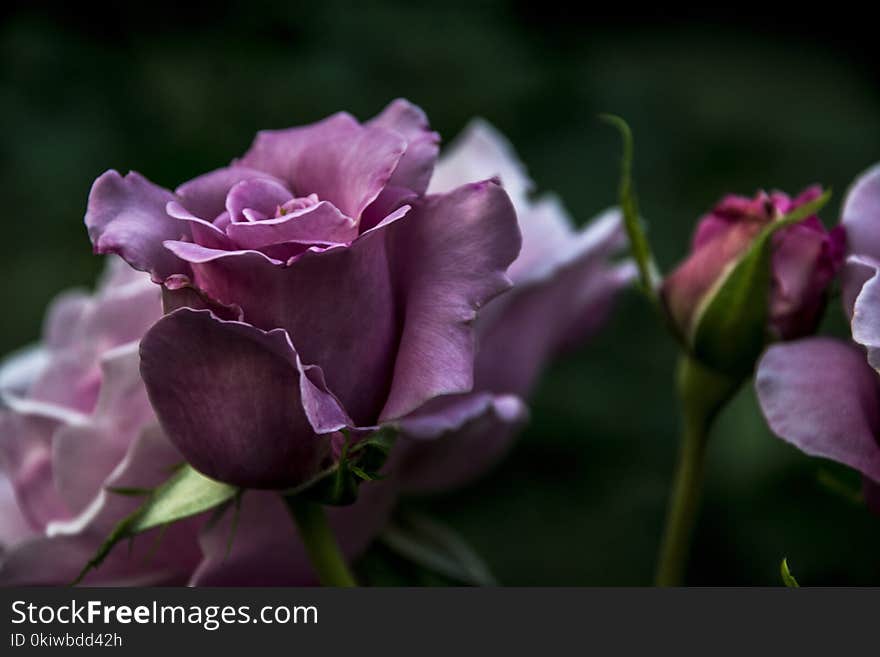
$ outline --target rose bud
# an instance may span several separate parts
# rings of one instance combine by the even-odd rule
[[[141,344],[141,374],[163,430],[195,469],[211,478],[245,488],[286,489],[306,484],[335,463],[342,443],[401,420],[436,396],[468,392],[473,386],[474,339],[473,324],[478,309],[511,285],[504,272],[519,252],[520,238],[512,203],[496,180],[473,182],[441,194],[425,195],[437,152],[437,139],[420,109],[398,100],[364,125],[343,112],[309,126],[259,133],[247,153],[229,166],[200,176],[171,192],[134,173],[124,177],[111,170],[95,180],[85,220],[96,252],[116,253],[163,285],[167,314],[148,331]]]
[[[471,179],[498,176],[514,203],[523,237],[522,251],[507,272],[514,283],[513,289],[489,303],[476,319],[477,349],[473,392],[436,399],[403,424],[405,439],[401,444],[400,476],[406,489],[421,492],[465,484],[481,474],[506,452],[526,416],[524,403],[549,360],[592,335],[606,320],[617,293],[634,278],[635,270],[631,262],[614,263],[611,258],[625,246],[622,219],[617,209],[607,210],[585,227],[577,231],[559,199],[549,194],[532,199],[534,185],[507,140],[485,121],[473,121],[440,158],[428,191],[446,192]]]
[[[95,295],[67,291],[52,303],[47,314],[42,343],[5,359],[0,371],[0,585],[69,585],[116,525],[143,503],[143,497],[123,494],[123,489],[146,490],[162,484],[183,458],[159,428],[138,372],[138,340],[162,314],[159,288],[146,276],[113,257]],[[206,523],[204,514],[133,539],[131,550],[116,549],[84,580],[87,585],[312,585],[317,579],[282,499],[274,493],[250,491],[243,496],[238,513],[229,512],[217,523]],[[396,496],[397,484],[390,478],[365,486],[355,505],[329,509],[329,521],[347,559],[355,558],[385,524]]]
[[[865,502],[876,512],[880,512],[880,377],[877,372],[880,363],[880,239],[880,165],[876,165],[853,184],[843,205],[842,225],[846,227],[849,259],[842,286],[845,313],[852,319],[852,336],[857,345],[836,339],[816,337],[771,347],[758,364],[756,387],[762,410],[772,431],[807,454],[837,461],[855,469],[863,475]]]
[[[759,193],[752,199],[739,196],[727,196],[700,221],[693,239],[691,255],[664,280],[660,292],[663,303],[673,326],[701,362],[722,371],[737,369],[740,373],[749,371],[767,340],[789,340],[813,333],[820,319],[827,299],[827,287],[842,266],[845,241],[844,229],[840,225],[828,232],[815,214],[784,227],[780,222],[784,216],[822,197],[821,188],[810,187],[793,200],[781,192]],[[769,237],[769,276],[761,278],[761,254],[755,252],[759,240]],[[734,271],[738,274],[737,280],[731,283]],[[776,224],[781,227],[770,235]]]

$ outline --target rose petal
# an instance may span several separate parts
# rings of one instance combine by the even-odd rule
[[[366,207],[375,200],[390,179],[406,149],[406,142],[398,133],[376,126],[362,126],[348,114],[340,113],[308,126],[279,130],[259,132],[249,151],[240,159],[240,164],[265,171],[285,181],[298,197],[315,193],[320,200],[330,201],[345,215],[358,220]]]
[[[241,181],[263,179],[282,183],[267,172],[243,166],[233,165],[228,167],[221,168],[199,176],[181,185],[175,190],[175,194],[179,197],[183,206],[200,218],[213,223],[218,216],[225,211],[227,195],[232,187]]]
[[[41,529],[53,519],[69,517],[69,511],[65,501],[54,487],[52,456],[52,436],[58,428],[66,423],[76,424],[87,420],[84,416],[61,407],[4,396],[3,401],[7,408],[0,407],[0,465],[7,474],[14,489],[20,511],[34,528]]]
[[[26,395],[35,381],[42,375],[49,361],[49,351],[41,345],[36,344],[27,346],[8,355],[0,363],[0,393],[10,393],[20,396]]]
[[[277,218],[257,222],[233,223],[227,227],[227,235],[242,249],[257,249],[272,245],[293,242],[302,244],[319,243],[347,243],[357,237],[358,229],[354,221],[344,215],[330,203],[323,201],[315,205]]]
[[[314,434],[332,432],[352,424],[333,397],[328,393],[318,368],[302,366],[286,332],[281,329],[265,332],[242,322],[220,320],[209,311],[183,308],[161,319],[143,338],[141,348],[141,372],[153,406],[166,433],[191,464],[209,477],[244,487],[263,488],[286,488],[305,482],[330,463],[330,439]]]
[[[403,325],[391,387],[380,420],[402,417],[435,396],[467,392],[473,384],[474,337],[472,327],[478,309],[511,285],[504,272],[520,251],[520,236],[513,207],[506,193],[494,180],[463,186],[447,194],[427,197],[414,208],[406,220],[389,226],[394,280],[402,282]]]
[[[226,209],[232,222],[248,221],[241,212],[246,209],[256,210],[267,217],[274,217],[277,209],[285,203],[293,198],[292,193],[282,183],[267,179],[255,179],[240,181],[230,189],[226,199]]]
[[[0,472],[0,561],[5,552],[13,545],[32,536],[35,532],[19,509],[13,488],[6,475]]]
[[[867,348],[868,356],[868,361],[875,369],[880,368],[880,263],[866,256],[858,256],[850,259],[851,266],[858,266],[874,273],[865,282],[857,296],[853,308],[851,326],[853,339]]]
[[[183,235],[188,234],[186,225],[169,216],[166,211],[166,205],[176,199],[171,192],[152,183],[136,172],[131,172],[124,177],[114,170],[109,170],[96,179],[90,191],[85,222],[96,253],[117,253],[136,269],[150,272],[155,280],[160,281],[175,273],[187,273],[187,266],[161,245],[164,240],[178,239]]]
[[[841,267],[844,253],[844,230],[839,226],[827,233],[817,217],[812,217],[804,221],[780,231],[774,237],[774,247],[772,259],[773,282],[774,286],[771,298],[770,316],[772,325],[782,338],[791,339],[813,332],[825,307],[827,287]]]
[[[704,243],[664,279],[661,289],[661,296],[676,325],[687,334],[692,330],[692,320],[704,296],[708,293],[727,267],[745,252],[764,226],[756,221],[741,221],[731,224],[726,231],[719,232],[710,240]]]
[[[849,253],[880,259],[880,164],[874,166],[857,178],[849,190],[842,206],[842,224],[845,226]],[[871,272],[855,264],[847,266],[843,274],[842,292],[844,307],[847,313],[851,315],[855,299],[865,281],[871,276]]]
[[[404,137],[407,143],[406,152],[398,163],[393,175],[380,195],[365,212],[363,223],[366,228],[371,228],[383,218],[402,205],[411,202],[426,191],[433,172],[439,149],[440,136],[430,129],[427,117],[420,108],[403,99],[397,99],[391,103],[378,115],[369,121],[367,125],[381,127],[395,131]],[[492,176],[491,174],[470,179],[461,183]]]
[[[349,248],[337,248],[319,253],[309,251],[286,267],[276,266],[267,256],[255,251],[205,254],[195,266],[195,283],[211,297],[227,304],[240,303],[246,321],[265,330],[282,327],[298,339],[297,348],[304,362],[320,364],[331,389],[358,425],[374,424],[385,401],[392,371],[399,332],[397,303],[389,269],[388,241],[390,228],[406,214],[406,206],[374,229],[358,238]]]
[[[0,585],[48,585],[63,586],[70,583],[94,554],[116,524],[143,503],[143,499],[111,493],[101,488],[93,502],[78,516],[68,521],[51,523],[45,535],[17,543],[0,564]],[[158,528],[136,537],[130,546],[120,545],[113,550],[99,568],[90,572],[83,581],[86,585],[138,586],[164,584],[183,584],[199,560],[197,537],[203,518],[198,517]],[[143,431],[130,447],[126,455],[106,482],[107,487],[130,488],[152,488],[166,480],[172,467],[180,462],[180,457],[157,427],[153,426]]]
[[[880,390],[876,374],[867,364],[860,350],[841,342],[826,338],[812,338],[771,347],[760,361],[756,378],[756,390],[761,407],[770,427],[776,435],[810,455],[831,459],[852,467],[875,480],[880,480],[880,446],[877,439],[880,422]]]
[[[498,177],[518,209],[534,186],[523,165],[519,160],[510,142],[487,121],[480,119],[474,119],[445,151],[434,171],[428,191],[432,193],[445,193],[471,181]]]
[[[132,342],[104,353],[101,360],[102,380],[101,391],[95,412],[86,423],[65,426],[58,429],[53,438],[53,474],[56,488],[64,499],[70,512],[76,515],[83,510],[126,454],[129,447],[145,424],[154,419],[139,372],[138,342]]]
[[[189,229],[193,239],[196,243],[210,248],[221,249],[229,249],[234,248],[230,240],[222,230],[212,223],[200,218],[193,214],[179,203],[171,201],[166,207],[166,212],[172,217],[179,220],[189,222]]]
[[[410,493],[426,493],[457,487],[470,482],[497,462],[508,449],[516,433],[527,417],[527,408],[517,396],[475,393],[434,399],[400,422],[403,437],[393,456],[394,466],[400,473],[401,486]]]

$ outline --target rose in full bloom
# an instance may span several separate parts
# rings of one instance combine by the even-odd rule
[[[125,496],[107,489],[146,489],[160,485],[183,459],[158,426],[139,373],[138,341],[162,313],[159,288],[145,276],[114,257],[93,296],[82,292],[63,293],[48,309],[42,343],[3,361],[0,372],[0,585],[67,585],[74,579],[117,523],[141,504],[144,498]],[[86,584],[100,585],[192,584],[197,585],[296,585],[316,582],[303,545],[280,497],[270,492],[248,491],[242,499],[237,531],[232,536],[233,513],[228,512],[217,524],[206,524],[204,515],[135,538],[130,553],[123,545],[112,551],[102,565],[87,576]],[[365,484],[355,505],[330,509],[329,520],[346,556],[352,558],[362,551],[386,521],[398,488],[392,476],[382,481]]]
[[[534,185],[507,140],[485,121],[474,120],[440,159],[428,190],[436,193],[448,192],[470,179],[498,176],[515,205],[523,238],[522,251],[508,271],[515,287],[494,300],[479,314],[476,324],[478,346],[473,392],[436,399],[403,423],[407,440],[402,444],[400,476],[408,490],[427,491],[463,484],[484,471],[504,454],[526,414],[524,402],[549,360],[593,333],[604,322],[617,292],[633,278],[635,272],[631,262],[615,263],[610,258],[625,245],[621,216],[616,209],[606,211],[585,228],[577,231],[559,199],[551,194],[532,199]]]
[[[305,127],[261,132],[243,158],[168,191],[133,172],[124,177],[111,170],[95,180],[85,220],[96,252],[118,254],[162,285],[167,314],[148,331],[141,343],[141,372],[154,409],[167,436],[194,467],[211,478],[247,488],[282,489],[303,484],[334,462],[342,442],[363,435],[376,426],[399,422],[437,396],[468,392],[473,386],[474,343],[473,324],[478,309],[510,286],[505,270],[519,253],[520,237],[512,204],[497,180],[472,181],[442,193],[425,194],[437,154],[437,138],[420,109],[400,99],[365,124],[342,112]]]
[[[758,235],[772,222],[822,194],[820,188],[811,186],[794,199],[781,192],[759,192],[753,199],[731,195],[726,197],[699,221],[693,240],[691,255],[664,280],[661,289],[661,297],[673,323],[682,336],[688,339],[693,335],[700,311],[726,272],[744,255]],[[828,232],[815,215],[800,222],[781,229],[772,236],[771,289],[767,291],[768,315],[767,331],[774,339],[791,340],[813,332],[822,314],[826,301],[826,289],[842,265],[845,241],[843,228],[838,226]]]
[[[877,370],[880,365],[880,276],[880,164],[861,176],[851,188],[844,203],[842,223],[846,228],[849,258],[843,282],[844,309],[850,319],[854,344],[825,337],[810,338],[770,348],[759,363],[756,384],[760,404],[770,427],[775,434],[810,455],[832,459],[856,469],[864,476],[866,500],[875,509],[880,510],[880,381]]]

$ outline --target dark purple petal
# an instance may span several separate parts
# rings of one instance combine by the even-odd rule
[[[187,273],[188,267],[162,246],[163,241],[179,239],[189,234],[187,225],[169,216],[166,211],[166,205],[176,199],[170,191],[155,185],[136,172],[131,172],[124,177],[114,170],[109,170],[96,179],[90,191],[85,221],[95,251],[99,253],[117,253],[136,269],[150,272],[155,280],[160,281],[175,273]]]
[[[770,322],[777,335],[785,339],[792,339],[813,333],[825,307],[827,297],[826,289],[843,265],[845,246],[844,228],[838,226],[827,232],[816,216],[782,230],[774,236],[774,247],[772,259],[773,283],[770,308]]]
[[[328,200],[347,216],[359,220],[364,209],[377,198],[390,179],[406,149],[406,142],[398,133],[376,126],[362,126],[349,114],[339,113],[317,123],[303,127],[260,132],[249,150],[240,161],[241,165],[263,170],[283,180],[298,197],[317,193],[319,200]]]
[[[318,367],[303,367],[286,331],[281,329],[265,332],[245,323],[220,320],[209,311],[182,308],[160,320],[145,336],[141,345],[141,371],[152,404],[166,433],[191,464],[209,477],[244,487],[261,488],[283,488],[295,486],[310,479],[331,462],[330,438],[315,433],[329,433],[352,424],[326,389]]]
[[[880,444],[877,439],[880,428],[880,390],[877,373],[869,367],[862,352],[853,346],[829,338],[812,338],[771,347],[760,361],[756,378],[756,388],[759,402],[770,427],[776,435],[810,455],[831,459],[852,467],[875,480],[880,480]]]

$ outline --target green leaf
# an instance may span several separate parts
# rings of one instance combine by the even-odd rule
[[[457,582],[479,586],[493,586],[498,584],[486,564],[466,542],[452,529],[436,521],[417,515],[409,514],[398,518],[387,527],[380,537],[381,542],[395,553],[425,568]]]
[[[827,202],[832,194],[830,190],[813,201],[803,205],[766,226],[739,260],[732,263],[703,300],[695,314],[690,342],[695,357],[704,364],[723,373],[738,376],[748,376],[768,341],[767,328],[769,309],[768,297],[771,287],[772,236],[779,230],[798,222],[818,212]]]
[[[640,286],[653,301],[657,301],[657,291],[660,278],[642,220],[639,215],[638,204],[632,179],[632,167],[634,147],[631,129],[624,119],[610,114],[601,114],[600,119],[618,129],[623,142],[623,150],[618,191],[619,201],[632,254],[638,266]]]
[[[72,584],[77,585],[90,570],[98,567],[118,542],[154,528],[169,524],[214,508],[228,501],[238,493],[239,488],[215,481],[201,474],[187,464],[180,468],[164,483],[152,491],[148,500],[133,513],[118,523],[93,557],[89,561]]]
[[[786,587],[793,588],[799,588],[800,585],[790,571],[787,562],[787,558],[784,557],[780,565],[780,572],[782,580]]]

